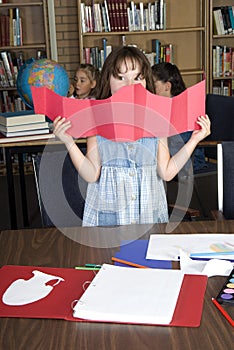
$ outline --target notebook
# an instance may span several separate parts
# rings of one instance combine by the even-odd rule
[[[77,311],[79,303],[83,296],[86,298],[85,292],[93,288],[92,280],[96,283],[95,279],[102,269],[99,272],[87,270],[79,270],[67,268],[58,268],[27,266],[15,266],[7,265],[0,268],[0,317],[40,318],[63,319],[70,321],[81,322],[121,322],[118,320],[110,320],[97,317],[92,319],[78,317]],[[195,327],[199,326],[202,314],[203,302],[207,281],[207,277],[198,275],[185,275],[180,286],[179,293],[172,319],[168,324],[171,326],[180,326]],[[139,303],[138,298],[132,288],[129,300],[135,300],[135,306],[138,307]],[[157,269],[135,269],[125,268],[129,271],[152,271],[157,272]],[[110,269],[113,267],[118,269],[122,267],[105,264],[102,267]],[[147,324],[155,324],[153,323],[146,323],[145,319],[138,319],[138,323]],[[113,281],[106,279],[104,274],[104,281],[108,283]],[[125,320],[122,322],[135,323],[130,320]],[[115,295],[113,304],[116,303],[117,297]],[[135,283],[139,284],[142,282],[138,279]],[[156,295],[152,289],[152,291],[152,298]],[[170,310],[173,310],[174,305],[173,303]],[[165,271],[170,272],[170,270],[163,270],[164,274]],[[166,319],[163,324],[166,325]]]
[[[75,306],[73,316],[93,321],[104,322],[110,322],[140,324],[163,325],[172,325],[177,323],[177,316],[174,316],[180,293],[183,290],[184,274],[179,270],[143,269],[123,267],[104,264],[82,296]],[[207,278],[203,279],[203,276],[199,276],[203,282],[207,281]],[[189,309],[183,311],[189,314]],[[192,295],[195,294],[193,290]]]

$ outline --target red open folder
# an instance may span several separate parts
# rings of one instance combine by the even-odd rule
[[[84,270],[78,270],[67,268],[57,268],[26,266],[3,266],[0,270],[0,317],[40,318],[48,318],[63,319],[78,322],[86,320],[73,317],[73,305],[74,301],[80,299],[89,282],[94,278],[96,271]],[[201,320],[204,296],[208,277],[199,275],[185,275],[181,288],[174,314],[172,320],[168,326],[198,327]],[[23,292],[29,289],[28,284],[35,281],[34,286],[37,286],[37,294],[39,286],[39,295],[48,294],[37,301],[32,300],[32,295],[27,295],[25,300],[25,296],[28,292]],[[15,298],[14,287],[17,292]]]

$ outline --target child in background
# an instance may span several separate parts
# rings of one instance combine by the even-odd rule
[[[169,152],[166,138],[143,138],[133,142],[117,142],[106,139],[99,135],[87,137],[87,152],[85,156],[76,146],[72,137],[65,132],[72,126],[70,122],[59,116],[54,120],[54,134],[63,141],[78,172],[88,183],[88,187],[83,220],[83,226],[106,226],[164,222],[168,222],[168,209],[163,180],[170,181],[185,164],[200,141],[210,133],[210,122],[208,116],[198,116],[197,122],[201,129],[193,132],[191,138],[175,156],[171,158]],[[151,69],[148,59],[138,48],[125,46],[115,50],[107,57],[102,70],[98,99],[106,99],[115,93],[123,86],[134,84],[140,84],[154,94],[154,88]]]
[[[156,64],[151,67],[152,69],[154,83],[155,87],[155,91],[157,95],[168,97],[173,97],[178,95],[187,89],[180,72],[177,66],[168,62],[161,62],[163,63]],[[170,152],[172,156],[180,150],[186,142],[191,138],[192,132],[188,131],[177,135],[172,136],[168,138],[168,144]],[[206,166],[205,157],[203,148],[196,148],[193,154],[193,166],[194,172],[198,171]],[[190,165],[189,161],[183,168],[180,172],[180,176],[187,176]]]
[[[75,74],[73,83],[70,87],[68,94],[68,98],[69,97],[80,99],[88,99],[95,98],[96,91],[98,87],[100,77],[100,73],[98,69],[92,65],[90,64],[80,64],[77,69]]]

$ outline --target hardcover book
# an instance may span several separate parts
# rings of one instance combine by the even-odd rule
[[[12,112],[0,114],[0,124],[4,126],[23,125],[27,124],[36,123],[45,122],[46,120],[45,114],[34,114],[32,110],[28,110],[30,111]]]

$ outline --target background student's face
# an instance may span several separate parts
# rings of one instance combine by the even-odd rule
[[[154,80],[155,92],[156,94],[160,96],[171,97],[171,83],[169,82],[165,82],[158,80]]]
[[[91,89],[93,89],[95,86],[95,82],[91,82],[86,73],[82,70],[78,70],[74,78],[74,86],[76,94],[78,97],[78,98],[82,99],[88,97],[90,93]]]
[[[117,77],[113,77],[115,76],[111,75],[110,80],[110,87],[111,93],[112,95],[118,91],[121,87],[130,85],[135,84],[142,84],[145,88],[146,86],[146,81],[144,77],[142,76],[141,72],[141,68],[138,62],[135,62],[135,67],[132,66],[132,62],[129,60],[127,60],[125,65],[125,61],[124,63],[123,61],[120,67],[120,72]]]

